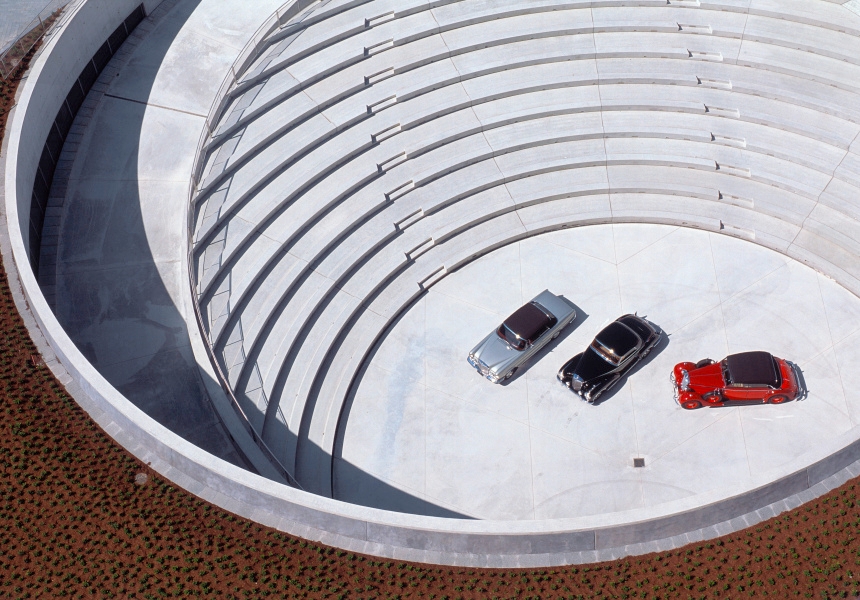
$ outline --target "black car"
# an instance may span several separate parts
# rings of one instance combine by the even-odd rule
[[[651,351],[660,339],[660,332],[646,320],[633,314],[628,314],[620,317],[600,331],[586,351],[575,356],[563,365],[557,376],[559,380],[586,401],[593,403],[623,377],[628,371]]]

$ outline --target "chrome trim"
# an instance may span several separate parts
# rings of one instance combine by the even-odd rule
[[[549,330],[555,329],[555,328],[561,321],[552,311],[541,304],[535,299],[529,301],[545,314],[549,319],[553,319],[557,322]],[[575,312],[574,314],[574,320],[575,318]]]
[[[470,353],[467,357],[467,361],[471,366],[477,370],[479,374],[493,383],[497,383],[502,379],[502,375],[497,375],[491,370],[489,366],[479,359],[477,359]]]
[[[676,379],[674,373],[670,373],[670,381],[672,382],[673,394],[673,399],[676,404],[680,407],[679,394],[679,390]]]
[[[480,359],[476,359],[473,355],[470,354],[467,359],[470,365],[474,368],[483,376],[487,375],[488,370],[487,366],[482,363]]]
[[[804,387],[801,386],[801,373],[799,368],[793,361],[785,360],[791,369],[794,376],[795,380],[798,390],[798,394],[795,399],[795,401],[802,401],[806,399],[808,395],[808,390]]]

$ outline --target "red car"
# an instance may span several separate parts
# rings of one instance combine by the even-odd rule
[[[712,407],[767,403],[778,404],[796,399],[801,393],[794,364],[760,350],[730,355],[718,363],[708,358],[697,363],[685,362],[677,364],[673,370],[672,378],[675,389],[676,400],[684,409],[695,409],[704,406]]]

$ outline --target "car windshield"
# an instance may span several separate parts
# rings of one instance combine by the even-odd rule
[[[499,327],[496,334],[510,346],[515,349],[520,351],[524,349],[527,341],[519,337],[504,324]]]
[[[602,344],[599,340],[595,339],[590,347],[606,361],[613,365],[618,365],[622,358],[615,355],[613,351]]]

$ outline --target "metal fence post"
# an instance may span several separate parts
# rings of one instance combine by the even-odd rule
[[[70,0],[51,0],[30,22],[23,32],[16,39],[11,42],[7,48],[0,53],[0,76],[5,79],[11,75],[15,68],[47,30],[59,18],[59,14],[64,7],[69,4]],[[43,12],[47,12],[46,18],[42,18]]]

